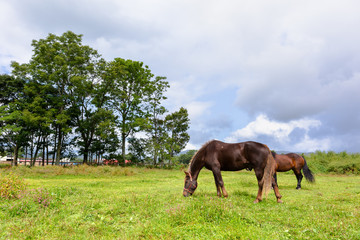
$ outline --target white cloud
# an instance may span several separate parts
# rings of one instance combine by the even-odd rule
[[[321,126],[321,122],[319,120],[311,119],[305,119],[295,120],[287,122],[282,122],[270,120],[266,115],[262,114],[257,117],[253,122],[251,122],[245,127],[234,132],[228,137],[225,140],[229,142],[238,142],[252,140],[258,141],[265,138],[274,146],[285,148],[281,150],[287,150],[291,145],[291,149],[298,149],[296,150],[303,149],[313,149],[317,150],[320,149],[329,148],[329,140],[323,140],[319,141],[315,139],[310,139],[309,134],[310,130]],[[299,129],[304,131],[300,141],[293,145],[292,144],[291,134],[297,129]]]
[[[158,0],[152,1],[142,0],[124,1],[108,0],[100,1],[40,0],[30,1],[22,0],[0,1],[0,72],[8,72],[10,61],[28,62],[31,55],[31,40],[45,37],[49,33],[61,34],[68,30],[84,35],[83,42],[98,50],[108,61],[118,57],[145,62],[156,76],[166,76],[171,86],[167,94],[166,107],[172,112],[182,106],[188,108],[191,121],[192,136],[190,142],[194,139],[205,141],[205,137],[217,138],[231,135],[228,139],[251,138],[265,136],[277,143],[291,142],[297,148],[314,146],[323,149],[334,146],[332,139],[339,139],[336,150],[358,151],[360,130],[359,124],[360,114],[355,108],[360,104],[360,59],[360,33],[357,29],[360,21],[360,2],[355,0],[331,1],[306,1],[290,2],[286,0],[266,1],[242,1],[228,0],[222,1]],[[216,129],[213,123],[220,119],[230,123],[225,126],[219,123]],[[238,94],[225,97],[222,91],[229,90]],[[266,114],[252,122],[247,121],[262,113]],[[236,130],[235,123],[245,126],[240,132]],[[298,137],[299,142],[293,143],[294,134]]]
[[[295,143],[295,145],[291,146],[294,151],[303,152],[314,152],[318,150],[325,151],[332,150],[333,145],[332,144],[331,145],[332,141],[330,138],[316,139],[312,139],[307,135],[305,135],[301,142]]]
[[[195,101],[185,105],[185,107],[188,111],[188,112],[190,119],[200,120],[198,119],[205,115],[206,115],[210,108],[212,104],[213,103],[207,102],[203,102]]]
[[[313,127],[319,127],[322,123],[318,120],[307,119],[295,120],[285,123],[286,122],[271,121],[266,115],[262,114],[255,119],[255,121],[251,122],[245,127],[234,132],[231,135],[227,140],[230,141],[236,141],[239,139],[250,139],[255,138],[260,135],[266,135],[271,136],[278,141],[287,141],[290,134],[294,129],[298,128],[303,129],[307,131]]]
[[[196,145],[189,142],[189,144],[188,142],[184,150],[182,151],[192,150],[196,150],[200,148],[201,146]]]

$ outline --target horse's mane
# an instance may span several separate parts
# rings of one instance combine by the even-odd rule
[[[194,160],[197,158],[200,153],[202,153],[208,144],[214,140],[211,140],[202,145],[202,147],[195,153],[191,159],[189,165],[188,170],[190,173],[190,170]]]
[[[271,152],[273,157],[275,158],[277,154],[273,149]]]

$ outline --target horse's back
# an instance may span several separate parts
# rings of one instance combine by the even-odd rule
[[[247,168],[251,169],[258,166],[266,164],[266,161],[269,154],[269,150],[267,146],[261,143],[251,141],[238,143],[226,143],[216,140],[212,140],[206,147],[206,163],[205,167],[209,169],[215,166],[219,167],[224,171],[234,171],[241,170]]]
[[[299,155],[295,153],[288,153],[286,154],[276,154],[275,159],[275,160],[277,164],[277,171],[279,172],[283,172],[288,171],[292,169],[302,168],[304,165],[304,159]]]

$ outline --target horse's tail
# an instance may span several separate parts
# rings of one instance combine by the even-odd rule
[[[263,193],[264,191],[266,198],[272,186],[272,179],[275,172],[276,163],[272,153],[268,147],[267,146],[269,153],[267,158],[267,162],[264,170],[264,174],[262,180],[261,180],[263,184]]]
[[[308,166],[304,156],[302,156],[304,160],[304,163],[303,172],[307,181],[311,182],[315,182],[315,179],[312,172],[311,171]]]

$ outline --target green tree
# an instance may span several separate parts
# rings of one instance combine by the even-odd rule
[[[81,147],[80,149],[83,156],[83,162],[87,163],[92,144],[96,136],[102,136],[105,134],[99,133],[100,130],[109,131],[109,128],[104,128],[104,126],[112,126],[108,121],[111,120],[115,121],[112,111],[105,108],[108,98],[107,97],[110,87],[106,82],[101,80],[95,81],[91,78],[76,78],[72,83],[70,100],[71,106],[71,115],[74,120],[75,130],[79,135],[77,145]],[[93,74],[100,77],[100,70],[97,69]],[[101,60],[93,66],[98,66],[102,64]],[[98,139],[105,139],[101,137]]]
[[[142,62],[120,59],[122,58],[115,58],[114,60],[108,63],[105,71],[104,80],[111,86],[112,90],[110,94],[110,106],[115,112],[118,119],[118,125],[121,137],[122,160],[125,162],[126,139],[130,136],[139,131],[145,126],[147,114],[144,108],[146,104],[146,100],[152,90],[151,82],[154,75],[151,72],[148,66],[144,66]]]
[[[35,154],[31,156],[31,163],[32,167],[35,163],[35,160],[40,150],[43,152],[46,145],[46,138],[51,134],[50,127],[54,115],[54,111],[51,107],[51,102],[50,91],[45,87],[40,85],[36,82],[30,82],[25,85],[24,92],[24,96],[23,101],[27,101],[25,107],[22,113],[23,120],[26,127],[30,135],[28,141],[34,143],[29,145],[33,147],[30,151]],[[43,157],[43,165],[44,163],[44,155]]]
[[[145,162],[147,150],[148,146],[147,148],[148,140],[144,138],[140,138],[130,137],[128,140],[129,145],[128,149],[132,157],[130,160],[134,162]]]
[[[119,145],[119,141],[118,136],[116,130],[115,116],[111,114],[110,114],[104,110],[105,111],[102,119],[103,119],[97,126],[95,130],[95,138],[93,143],[91,147],[91,152],[97,155],[97,159],[101,159],[102,156],[106,153],[108,153],[108,155],[113,155],[117,150]]]
[[[82,44],[82,36],[69,31],[60,36],[49,34],[47,38],[38,40],[33,40],[32,44],[34,53],[29,63],[21,65],[15,62],[11,63],[14,69],[13,73],[18,76],[26,76],[29,82],[35,82],[44,88],[52,88],[56,91],[51,94],[50,109],[55,110],[52,124],[55,134],[56,164],[60,164],[59,163],[63,149],[65,136],[71,132],[73,126],[80,136],[80,143],[84,157],[84,162],[87,162],[87,156],[89,148],[93,139],[94,130],[93,126],[97,124],[99,120],[97,113],[103,103],[95,102],[96,94],[93,93],[96,88],[94,82],[98,77],[98,64],[102,61],[97,51],[87,46]]]
[[[167,137],[166,129],[164,127],[164,123],[163,116],[167,111],[164,106],[161,105],[162,101],[166,99],[164,95],[165,91],[169,88],[169,85],[165,77],[156,77],[154,81],[151,82],[151,90],[150,94],[147,99],[146,110],[148,114],[148,124],[146,130],[147,134],[149,138],[147,146],[148,146],[148,152],[152,155],[154,166],[159,162],[159,155],[162,159],[165,152],[163,147],[164,141]]]
[[[188,117],[188,113],[186,108],[181,107],[180,110],[166,116],[165,118],[165,122],[166,128],[169,133],[169,138],[166,145],[166,149],[170,158],[170,159],[176,154],[180,153],[181,150],[184,149],[190,138],[189,134],[187,132],[188,128],[189,130],[189,125],[190,121]]]
[[[0,90],[1,88],[0,95],[0,106],[9,104],[20,98],[20,96],[24,87],[25,81],[21,78],[16,78],[10,75],[6,74],[1,74],[0,77]]]
[[[24,143],[27,138],[28,134],[26,130],[26,126],[24,123],[23,112],[25,108],[24,102],[22,101],[23,97],[23,90],[25,82],[21,79],[14,78],[13,76],[7,75],[0,75],[0,85],[2,91],[0,97],[0,131],[3,142],[12,149],[13,153],[13,158],[12,165],[17,165],[18,154],[20,148]]]
[[[180,154],[177,158],[179,163],[187,165],[189,164],[193,156],[196,152],[198,150],[190,150],[182,154]]]

